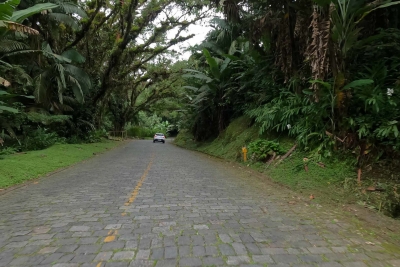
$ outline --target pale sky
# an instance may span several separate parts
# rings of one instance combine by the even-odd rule
[[[194,45],[199,44],[204,40],[207,34],[212,28],[209,26],[205,26],[204,24],[208,25],[209,22],[200,22],[196,25],[191,25],[189,26],[189,30],[187,34],[197,34],[192,38],[190,39],[185,42],[173,47],[173,49],[179,50],[183,51],[179,48],[179,46],[185,49],[189,47]],[[180,59],[187,59],[189,58],[191,54],[187,51],[188,52],[184,52]]]
[[[221,16],[222,15],[212,12],[209,13],[210,16],[189,26],[187,31],[181,33],[181,36],[187,36],[195,33],[195,36],[187,41],[183,42],[171,47],[170,50],[180,51],[183,54],[176,60],[184,60],[189,58],[191,54],[187,51],[185,52],[186,49],[194,45],[199,44],[204,40],[206,36],[213,28],[209,26],[212,19],[217,16]],[[174,37],[178,29],[174,29],[167,33],[167,37],[170,39]],[[180,9],[172,8],[171,12],[180,15]],[[186,17],[188,22],[189,21],[194,18],[193,14]],[[206,8],[202,11],[206,12],[207,10]]]

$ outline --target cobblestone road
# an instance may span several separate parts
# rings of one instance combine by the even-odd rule
[[[352,226],[337,219],[334,213],[325,212],[302,204],[288,204],[286,193],[224,163],[216,162],[203,155],[176,147],[171,144],[154,144],[150,141],[133,141],[121,147],[33,184],[0,196],[0,266],[52,266],[56,267],[103,266],[262,266],[400,266],[399,256],[385,251],[378,241],[373,245]]]

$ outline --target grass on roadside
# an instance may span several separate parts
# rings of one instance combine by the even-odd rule
[[[0,188],[5,188],[29,180],[34,179],[61,168],[68,166],[92,157],[96,153],[103,152],[119,144],[119,142],[111,141],[108,140],[100,143],[86,144],[61,144],[55,145],[43,150],[35,151],[30,151],[26,153],[22,153],[5,156],[0,161]]]

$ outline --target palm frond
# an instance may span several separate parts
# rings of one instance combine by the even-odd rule
[[[78,81],[78,80],[73,77],[70,74],[68,77],[70,82],[73,83],[72,88],[72,89],[77,101],[80,103],[83,103],[84,101],[84,94],[82,90],[81,86]]]
[[[56,77],[58,92],[58,99],[61,104],[63,104],[63,94],[64,88],[60,79],[60,77]]]
[[[60,80],[63,90],[67,87],[66,83],[65,74],[65,69],[63,65],[58,63],[56,63],[55,66],[56,70],[58,71]]]
[[[86,18],[88,17],[85,11],[75,3],[64,1],[66,2],[61,1],[58,3],[61,9],[67,14],[76,14],[80,16],[82,18]]]
[[[5,28],[8,30],[14,31],[21,32],[31,35],[38,35],[39,33],[38,31],[34,29],[27,26],[23,25],[22,24],[10,21],[0,20],[0,28]]]
[[[77,99],[74,98],[69,96],[63,96],[64,103],[68,104],[69,105],[75,105],[79,103],[77,100]]]
[[[88,93],[88,92],[91,87],[91,82],[90,78],[87,73],[83,70],[73,65],[69,64],[64,64],[64,67],[66,71],[78,81],[84,93]]]
[[[30,47],[26,44],[18,41],[12,40],[3,39],[0,43],[0,53],[5,53],[14,52],[20,50],[28,49]]]
[[[69,15],[60,13],[49,13],[48,16],[52,19],[60,23],[62,23],[70,27],[74,30],[79,30],[80,26],[79,25],[75,19]]]
[[[71,60],[74,62],[79,63],[84,63],[85,61],[85,57],[82,56],[77,50],[73,49],[69,49],[60,55]]]
[[[14,22],[21,23],[27,18],[35,14],[58,7],[58,5],[51,3],[40,3],[33,6],[29,7],[25,9],[14,11],[10,19],[10,20]]]
[[[48,79],[49,73],[47,70],[39,75],[35,78],[35,85],[36,83],[34,95],[36,100],[38,103],[49,104],[49,101],[51,97],[51,91],[47,89],[49,88],[48,84],[49,80]]]
[[[13,14],[14,11],[17,6],[19,5],[20,1],[21,0],[8,0],[0,4],[0,20],[9,20]]]

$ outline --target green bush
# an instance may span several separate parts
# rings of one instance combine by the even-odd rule
[[[248,147],[249,149],[249,154],[251,159],[255,161],[261,161],[266,159],[274,154],[274,153],[278,155],[283,154],[284,154],[285,151],[280,147],[279,143],[272,141],[265,140],[261,139],[258,139],[258,140],[251,142]]]
[[[64,138],[59,137],[55,132],[48,132],[48,130],[44,128],[39,127],[38,129],[28,132],[27,136],[24,138],[21,144],[23,150],[40,150],[51,146],[57,143],[61,144],[66,143],[66,139]]]
[[[74,135],[72,136],[67,139],[67,143],[70,144],[80,144],[84,142],[84,140],[82,140],[78,135]]]
[[[10,147],[7,147],[0,149],[0,159],[3,159],[3,156],[10,155],[18,152],[18,150],[14,148]]]
[[[106,130],[102,129],[100,130],[96,130],[89,132],[85,140],[88,143],[92,143],[101,142],[103,138],[105,138],[107,137],[107,133]]]

